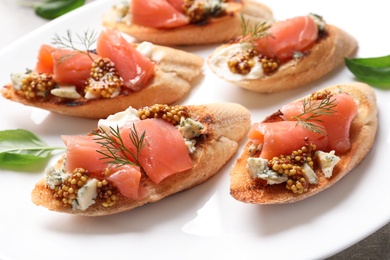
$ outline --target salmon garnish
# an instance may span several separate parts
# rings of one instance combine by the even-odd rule
[[[143,0],[133,0],[131,5],[132,21],[134,23],[148,27],[157,28],[173,28],[183,26],[189,24],[188,18],[181,12],[176,8],[180,8],[180,1],[152,0],[145,1]]]
[[[136,123],[135,126],[139,136],[145,131],[145,145],[142,149],[138,159],[140,164],[145,171],[146,175],[156,184],[160,182],[164,179],[173,174],[187,170],[192,168],[192,162],[190,157],[182,135],[177,129],[176,127],[162,119],[146,119]],[[135,153],[136,149],[130,138],[130,134],[131,126],[129,126],[122,128],[121,135],[126,147],[127,147]],[[169,147],[169,153],[166,151]]]
[[[52,52],[57,49],[56,48],[46,44],[42,44],[38,52],[38,54],[36,66],[36,71],[39,73],[53,73],[54,61],[53,62]]]
[[[97,143],[94,136],[61,136],[63,141],[67,148],[66,156],[65,167],[68,172],[73,172],[77,168],[82,168],[89,171],[92,174],[97,176],[103,172],[107,167],[106,161],[104,161],[101,154],[97,152],[100,149],[101,145]]]
[[[292,58],[295,52],[302,52],[311,46],[318,39],[318,28],[315,22],[310,16],[300,16],[276,23],[270,27],[267,33],[268,35],[254,42],[256,50],[263,55],[271,58],[275,57],[282,61],[287,60]]]
[[[112,182],[115,187],[118,188],[119,192],[126,197],[134,200],[138,200],[142,198],[142,196],[140,193],[140,184],[142,175],[139,167],[132,165],[124,165],[119,167],[110,167],[110,174],[107,178],[108,181]]]
[[[124,86],[134,91],[137,91],[146,86],[151,77],[154,73],[154,63],[144,56],[128,43],[118,30],[108,29],[101,32],[100,36],[97,42],[97,52],[101,57],[110,59],[115,64],[115,68],[121,77],[122,77]]]
[[[92,65],[93,60],[99,57],[91,52],[89,57],[85,52],[80,52],[76,50],[60,49],[52,50],[53,63],[53,75],[55,81],[61,84],[69,84],[74,85],[77,87],[84,87],[85,84],[90,76]]]
[[[274,156],[285,155],[302,147],[308,142],[314,144],[317,150],[329,152],[333,150],[338,154],[342,154],[349,150],[351,146],[350,137],[350,131],[351,123],[357,113],[357,105],[351,96],[345,93],[330,95],[326,100],[312,100],[310,104],[311,109],[305,108],[302,101],[293,102],[284,106],[280,109],[282,121],[267,123],[255,123],[247,135],[255,145],[262,144],[260,158],[272,159]],[[301,121],[312,124],[310,126]]]
[[[322,150],[326,149],[328,143],[328,139],[327,135],[314,132],[306,128],[294,121],[277,121],[279,122],[267,123],[260,123],[253,126],[248,134],[248,138],[256,136],[257,139],[250,139],[256,143],[261,143],[262,147],[260,157],[269,160],[280,155],[285,155],[301,148],[308,142],[316,145],[317,149]]]
[[[183,7],[185,0],[167,0],[167,2],[171,5],[177,10],[182,13],[184,13],[184,9]]]
[[[350,138],[350,128],[352,120],[354,119],[357,113],[357,107],[356,103],[351,96],[345,93],[334,95],[331,98],[334,105],[332,109],[332,113],[319,115],[316,120],[320,121],[325,128],[328,136],[328,144],[325,150],[328,151],[335,150],[336,153],[345,153],[351,147]],[[303,113],[304,108],[301,101],[297,101],[284,106],[281,109],[284,120],[296,120],[296,116]],[[305,118],[311,115],[310,113],[306,113]],[[318,103],[322,101],[315,101]]]

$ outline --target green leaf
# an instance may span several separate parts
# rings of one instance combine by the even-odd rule
[[[36,14],[41,17],[49,20],[54,19],[62,15],[78,8],[85,4],[85,0],[49,0],[51,1],[46,1],[39,4],[34,7],[35,11]]]
[[[386,89],[390,89],[390,55],[386,56],[370,58],[345,58],[345,63],[348,68],[355,76],[359,80],[375,87]]]
[[[26,130],[20,129],[16,129],[14,130],[6,130],[0,131],[0,165],[12,166],[33,164],[49,157],[52,151],[59,149],[65,149],[62,147],[51,147],[47,146],[47,144],[34,134]]]
[[[36,14],[41,17],[50,20],[54,19],[62,15],[78,8],[85,4],[86,0],[45,0],[39,1],[21,0],[16,1],[21,5],[34,8]]]

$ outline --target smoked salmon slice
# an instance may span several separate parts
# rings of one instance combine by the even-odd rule
[[[124,82],[124,86],[134,91],[137,91],[146,86],[148,82],[154,73],[154,63],[140,53],[129,43],[124,39],[119,31],[114,29],[108,29],[101,32],[97,42],[97,51],[98,55],[91,52],[58,48],[47,45],[42,45],[38,53],[38,60],[36,64],[36,70],[40,73],[53,73],[54,80],[60,84],[74,85],[77,87],[84,87],[90,75],[93,62],[101,58],[107,58],[113,62],[116,69]]]
[[[97,152],[101,146],[94,140],[95,136],[64,136],[60,136],[67,148],[65,166],[67,172],[73,172],[77,168],[82,168],[90,172],[92,175],[99,176],[108,166],[102,158],[101,154]]]
[[[121,165],[123,166],[117,167],[113,166],[109,168],[110,174],[107,180],[113,183],[113,184],[120,192],[124,196],[134,200],[138,200],[142,198],[142,194],[140,194],[140,184],[142,175],[139,166],[128,165]]]
[[[181,1],[165,0],[133,0],[131,7],[132,18],[132,22],[136,24],[148,27],[157,28],[173,28],[183,26],[189,24],[188,18],[180,11]]]
[[[167,2],[171,5],[177,10],[181,13],[184,13],[184,10],[183,6],[184,4],[184,0],[167,0]]]
[[[147,119],[127,124],[120,129],[120,135],[123,141],[123,145],[127,148],[135,155],[139,152],[138,161],[129,154],[125,154],[129,161],[140,165],[142,169],[139,166],[131,164],[117,165],[113,164],[98,151],[104,151],[96,136],[92,135],[84,136],[61,136],[67,148],[65,166],[66,172],[72,172],[77,168],[82,168],[88,171],[90,175],[100,180],[104,178],[112,182],[115,187],[119,189],[120,193],[129,198],[136,200],[141,199],[145,191],[140,185],[143,170],[150,180],[157,184],[169,176],[192,168],[192,161],[190,157],[181,132],[173,125],[162,119],[156,119]],[[136,145],[132,139],[134,126],[139,138],[144,134],[144,141],[141,149],[137,149]],[[108,172],[108,177],[101,175]]]
[[[187,170],[192,168],[192,162],[190,157],[182,135],[175,126],[161,119],[145,119],[135,123],[136,130],[139,136],[145,131],[145,145],[142,149],[139,157],[139,161],[147,176],[156,184],[160,182],[164,179],[173,174]],[[132,123],[121,129],[121,135],[126,147],[130,148],[135,154],[136,150],[129,136],[131,135]]]
[[[67,151],[65,163],[65,167],[68,172],[72,172],[77,168],[82,168],[88,171],[91,176],[100,180],[104,179],[104,174],[108,168],[109,175],[106,179],[113,183],[114,186],[119,190],[122,195],[135,200],[141,199],[143,194],[143,190],[140,186],[141,176],[141,172],[139,167],[131,164],[120,165],[112,165],[107,163],[109,162],[101,158],[104,156],[97,152],[97,150],[102,150],[101,145],[97,143],[94,136],[62,136],[63,141],[67,147]]]
[[[248,137],[257,144],[262,144],[262,148],[260,157],[269,160],[280,155],[288,155],[294,151],[302,148],[308,142],[316,145],[318,150],[322,150],[326,149],[328,143],[328,139],[327,135],[316,133],[302,126],[295,121],[277,121],[279,122],[265,123],[260,123],[253,125],[248,134]],[[259,138],[257,139],[251,139],[253,138]]]
[[[254,43],[258,52],[268,57],[273,58],[275,57],[282,61],[287,60],[292,58],[295,52],[302,52],[313,44],[318,37],[318,28],[313,19],[309,16],[299,16],[287,20],[278,22],[271,26],[268,31],[268,35],[264,36]]]
[[[54,80],[59,83],[64,83],[74,85],[77,87],[84,87],[87,80],[90,76],[93,60],[99,57],[91,52],[89,57],[85,52],[80,52],[75,50],[61,49],[57,49],[52,51],[53,63],[53,72]]]
[[[42,44],[38,52],[38,54],[36,66],[36,71],[39,73],[53,73],[54,61],[53,62],[52,52],[57,49],[47,44]]]
[[[115,68],[123,80],[124,86],[134,91],[137,91],[146,86],[147,83],[154,73],[154,63],[140,53],[131,45],[130,45],[117,29],[107,29],[102,31],[97,42],[97,52],[101,57],[110,59],[115,64]]]
[[[343,153],[350,149],[351,144],[350,141],[350,129],[351,123],[357,114],[357,107],[356,103],[351,96],[345,93],[340,93],[331,97],[330,99],[335,105],[332,109],[333,112],[329,114],[322,114],[316,118],[326,129],[328,137],[328,145],[326,150],[330,151],[334,149],[336,153]],[[297,120],[293,118],[302,113],[304,109],[301,101],[297,101],[284,106],[281,109],[283,120]],[[305,117],[307,117],[311,114],[306,114]],[[313,101],[318,103],[321,101]]]

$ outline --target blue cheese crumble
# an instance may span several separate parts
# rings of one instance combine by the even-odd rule
[[[333,149],[332,151],[328,153],[320,151],[317,151],[316,153],[316,157],[322,172],[324,173],[325,177],[329,178],[332,176],[333,170],[335,166],[340,160],[340,158],[339,157],[335,155],[335,151]]]
[[[266,180],[269,185],[277,184],[285,182],[289,179],[288,178],[287,176],[283,174],[279,174],[268,167],[268,161],[267,159],[250,157],[247,161],[247,168],[249,172],[254,179],[258,178]]]
[[[204,126],[199,122],[190,118],[186,118],[182,117],[179,124],[177,128],[181,133],[183,137],[189,153],[191,154],[195,152],[196,150],[196,146],[195,148],[196,142],[195,137],[199,136],[204,128]]]
[[[95,199],[97,196],[97,186],[98,180],[96,179],[89,179],[85,185],[84,185],[78,190],[76,199],[73,201],[72,206],[73,209],[85,210],[90,206],[95,203]]]
[[[81,95],[76,91],[76,87],[72,85],[68,85],[70,86],[63,86],[56,88],[53,89],[49,92],[53,95],[59,97],[73,99],[77,99],[81,98]]]
[[[318,178],[316,174],[310,166],[306,163],[305,162],[302,168],[304,170],[304,174],[310,184],[318,184]]]
[[[251,157],[247,159],[247,164],[246,166],[252,178],[255,179],[259,178],[267,181],[267,184],[271,185],[285,182],[288,180],[288,176],[284,174],[280,174],[273,170],[268,167],[268,160],[263,158]],[[332,176],[333,170],[336,164],[340,161],[339,157],[335,155],[335,151],[328,152],[316,151],[316,156],[320,169],[323,173],[326,178],[330,178]],[[318,177],[314,170],[310,167],[308,163],[304,163],[302,167],[305,177],[310,184],[318,184]]]
[[[56,185],[60,185],[62,183],[71,176],[70,175],[70,174],[66,172],[63,166],[61,164],[61,167],[51,166],[50,166],[45,169],[46,179],[46,183],[49,188],[53,190],[54,190]]]

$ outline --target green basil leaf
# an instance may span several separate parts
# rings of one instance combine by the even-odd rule
[[[52,151],[58,149],[65,149],[61,147],[48,147],[46,143],[34,134],[26,130],[20,129],[16,129],[14,130],[6,130],[0,131],[0,165],[14,166],[21,165],[25,165],[35,163],[40,161],[50,156]]]
[[[49,1],[45,1],[39,4],[34,7],[35,11],[36,14],[41,17],[49,20],[54,19],[62,15],[80,7],[85,4],[85,0],[51,0]]]
[[[85,4],[86,0],[43,0],[39,1],[25,0],[20,0],[17,2],[21,5],[34,8],[36,14],[41,17],[50,20],[54,19],[64,14],[80,7]]]
[[[386,89],[390,89],[390,55],[388,56],[369,58],[345,58],[345,63],[347,67],[354,75],[357,79],[361,81],[371,85],[375,87]]]

